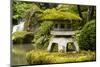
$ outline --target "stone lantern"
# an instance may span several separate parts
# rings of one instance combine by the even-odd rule
[[[81,22],[81,18],[77,15],[69,12],[63,12],[55,10],[50,12],[49,12],[46,14],[45,15],[42,19],[45,21],[51,21],[55,24],[54,25],[51,31],[50,32],[50,33],[53,37],[50,39],[49,44],[47,48],[47,51],[50,52],[52,51],[52,47],[55,43],[58,47],[57,46],[58,50],[57,49],[58,53],[60,51],[63,52],[61,51],[66,52],[67,52],[68,43],[73,43],[72,46],[73,46],[75,50],[73,51],[79,52],[79,47],[77,42],[76,39],[74,39],[73,35],[75,34],[75,30],[76,30],[78,29],[73,27],[76,27],[73,25],[78,24]]]

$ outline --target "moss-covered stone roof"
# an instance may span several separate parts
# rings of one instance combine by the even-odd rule
[[[40,18],[40,20],[82,20],[78,15],[73,13],[60,11],[55,9],[48,9],[44,11]]]

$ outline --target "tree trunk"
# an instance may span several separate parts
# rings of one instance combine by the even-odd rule
[[[81,11],[80,5],[77,5],[78,12],[80,17],[83,19],[83,17]]]
[[[84,24],[84,20],[81,10],[80,5],[77,5],[77,8],[79,15],[82,19],[81,23],[80,21],[80,26],[83,26]]]
[[[87,21],[89,21],[93,18],[94,10],[94,6],[89,6],[88,10]]]

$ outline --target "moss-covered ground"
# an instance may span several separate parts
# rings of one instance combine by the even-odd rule
[[[79,53],[67,52],[68,53],[54,52],[50,53],[44,50],[36,50],[38,49],[34,50],[34,47],[32,45],[28,44],[24,45],[25,44],[21,45],[14,45],[12,48],[12,57],[11,55],[12,59],[12,64],[15,65],[20,65],[35,64],[45,64],[60,63],[64,63],[79,62],[84,62],[95,61],[96,59],[96,55],[95,51],[85,51],[81,50]]]

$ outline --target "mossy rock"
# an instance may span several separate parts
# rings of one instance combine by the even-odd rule
[[[31,43],[34,37],[34,36],[33,32],[22,31],[20,32],[16,32],[12,34],[12,37],[13,43]]]
[[[46,64],[59,63],[63,63],[67,62],[65,63],[76,62],[83,62],[86,61],[84,62],[89,61],[95,61],[96,59],[96,57],[95,52],[91,51],[82,51],[78,53],[66,52],[68,53],[57,52],[49,53],[44,50],[33,50],[27,53],[26,54],[26,59],[29,65],[30,64]]]

